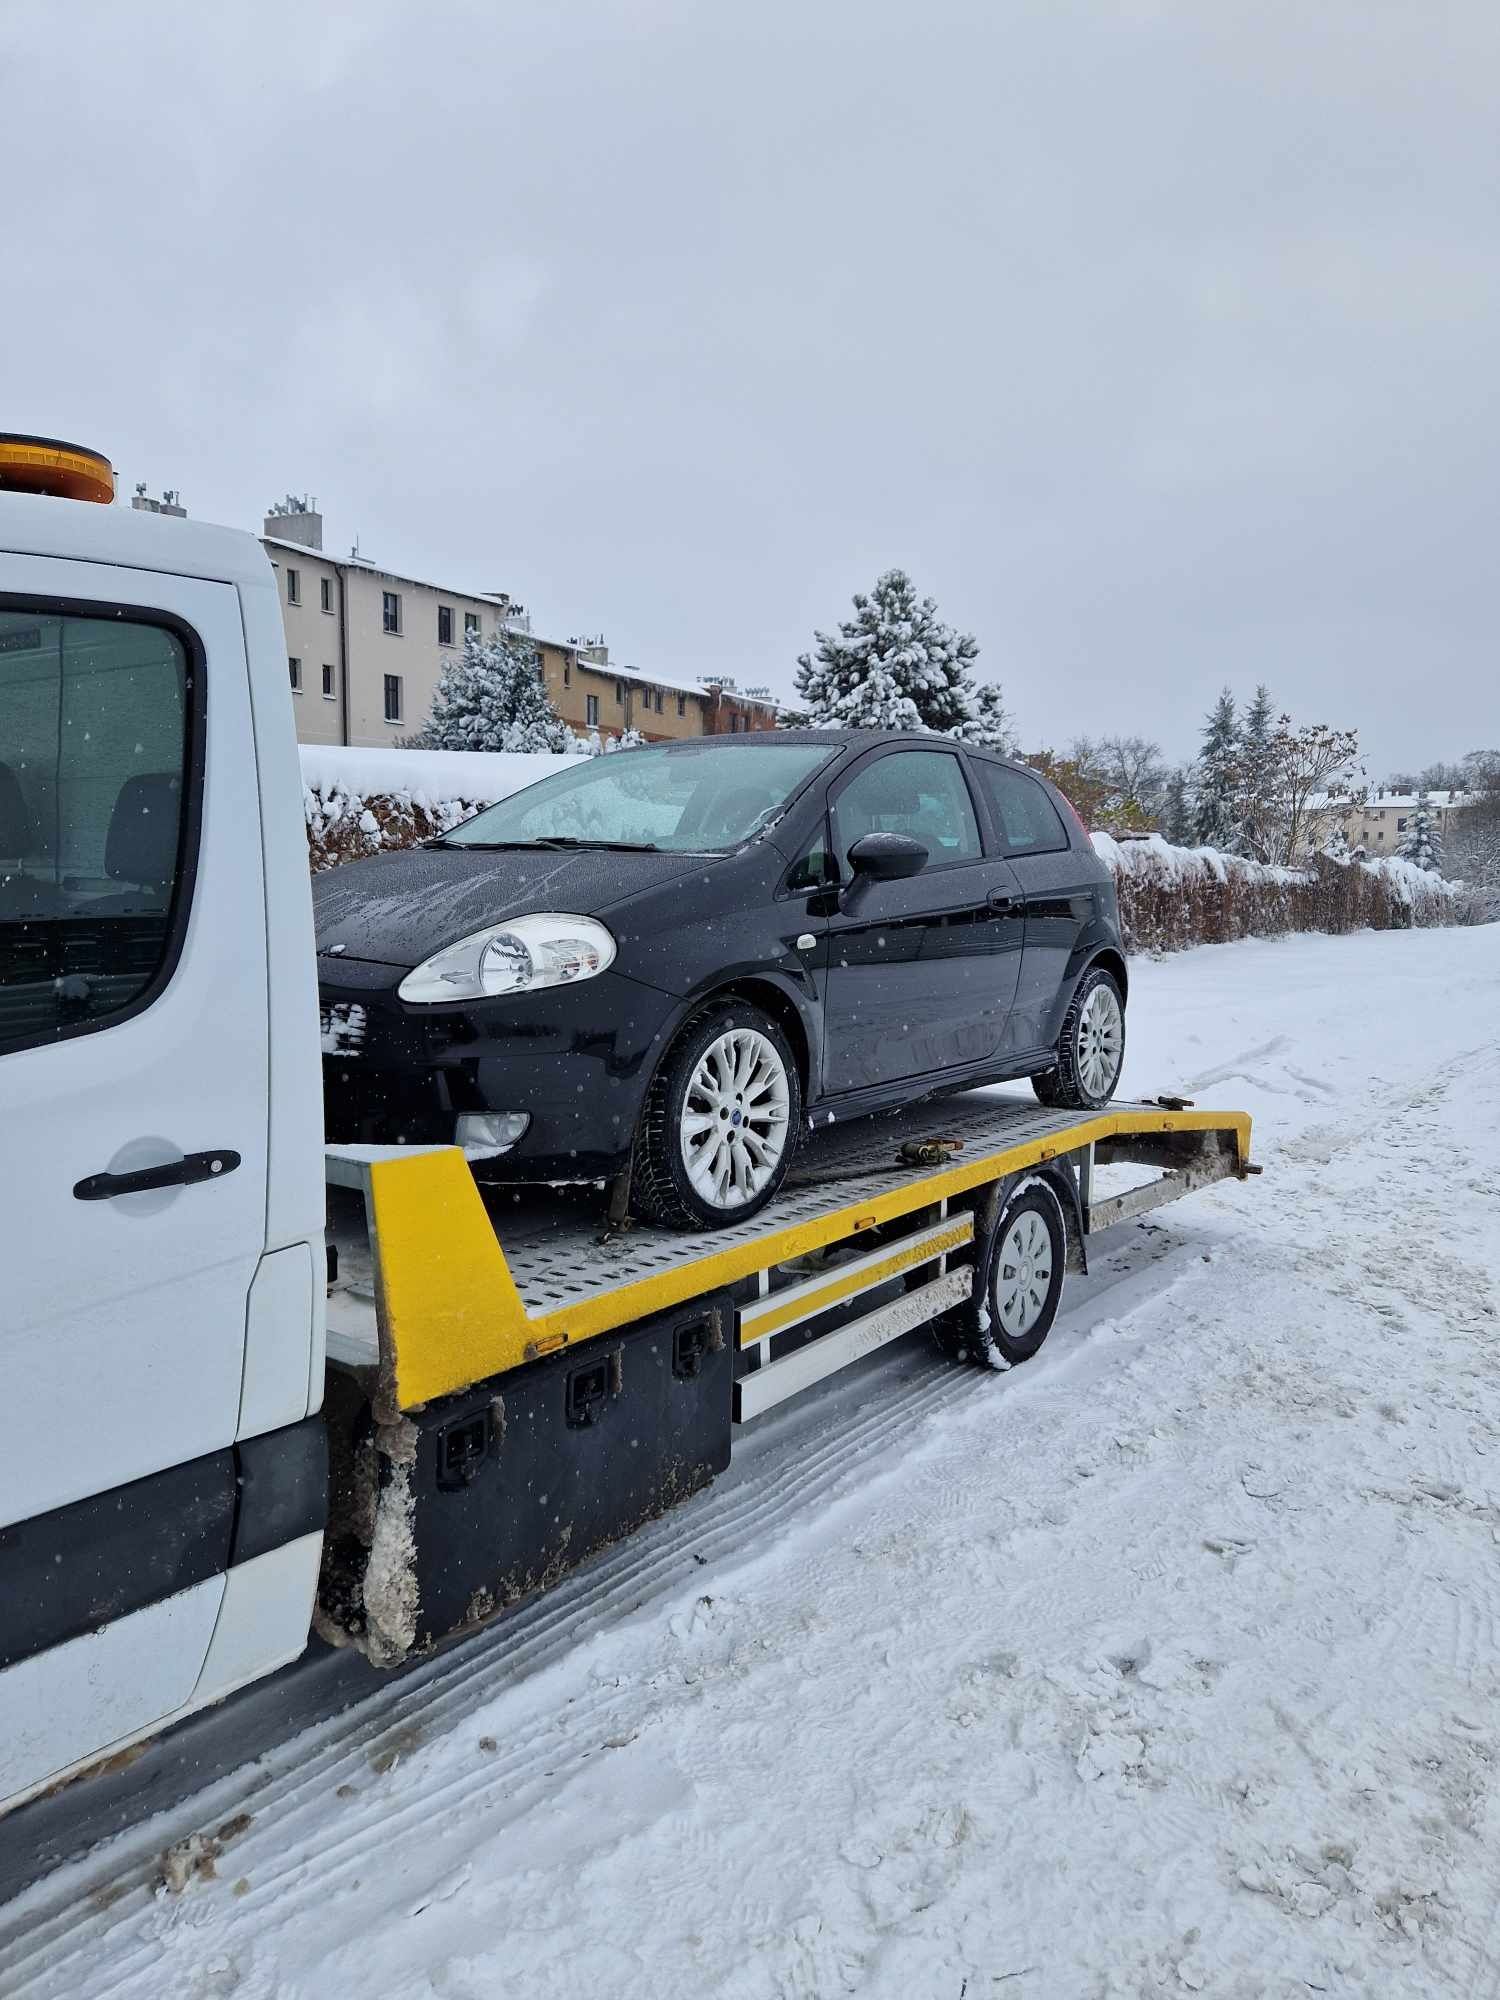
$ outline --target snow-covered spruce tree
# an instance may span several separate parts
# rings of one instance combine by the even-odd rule
[[[1274,795],[1275,767],[1271,752],[1277,714],[1267,685],[1258,684],[1254,698],[1245,711],[1239,735],[1240,796],[1239,813],[1241,824],[1239,850],[1252,860],[1268,861],[1276,845],[1277,802]]]
[[[523,635],[502,630],[488,639],[466,631],[463,653],[444,661],[427,723],[420,740],[424,748],[448,750],[515,751],[564,751],[573,747],[573,738],[553,709],[538,669],[534,644]]]
[[[1240,742],[1234,695],[1225,687],[1207,718],[1199,758],[1193,830],[1197,844],[1233,852],[1240,832]]]
[[[974,694],[969,671],[979,652],[976,638],[956,632],[939,619],[934,598],[918,599],[910,578],[900,569],[882,574],[870,595],[854,594],[854,617],[841,623],[837,634],[815,633],[816,649],[799,657],[795,689],[813,726],[894,730],[915,728],[953,734],[970,718]]]
[[[1425,784],[1418,793],[1415,807],[1408,819],[1406,828],[1397,847],[1398,855],[1423,869],[1436,873],[1441,870],[1442,846],[1436,815]]]
[[[1180,846],[1191,844],[1193,837],[1193,824],[1188,791],[1189,767],[1179,766],[1172,771],[1166,783],[1161,814],[1163,836],[1169,843]]]
[[[979,686],[969,716],[952,733],[964,741],[1012,756],[1015,751],[1015,737],[1010,717],[1004,706],[1002,692],[998,684],[988,682]]]

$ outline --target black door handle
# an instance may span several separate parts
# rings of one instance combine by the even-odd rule
[[[1021,904],[1022,899],[1014,894],[1002,891],[991,891],[988,898],[988,906],[992,912],[1002,913],[1014,910]]]
[[[233,1150],[218,1149],[188,1155],[179,1161],[139,1170],[116,1173],[105,1172],[86,1177],[74,1185],[74,1197],[86,1201],[102,1200],[170,1187],[214,1180],[234,1171],[241,1163],[241,1156]]]

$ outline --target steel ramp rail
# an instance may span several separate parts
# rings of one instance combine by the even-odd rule
[[[335,1362],[377,1371],[376,1394],[384,1411],[410,1410],[526,1363],[863,1235],[1065,1154],[1089,1157],[1091,1147],[1164,1165],[1181,1152],[1185,1186],[1249,1171],[1250,1120],[1246,1114],[1114,1102],[1097,1112],[1049,1110],[1027,1099],[996,1094],[927,1102],[895,1117],[863,1119],[804,1138],[789,1183],[768,1209],[747,1222],[708,1232],[636,1226],[610,1233],[599,1210],[555,1194],[480,1188],[458,1148],[334,1146],[325,1154],[328,1185],[356,1196],[353,1218],[346,1203],[334,1232],[341,1272],[329,1298],[329,1355]],[[941,1166],[911,1166],[896,1157],[904,1143],[941,1137],[962,1142],[962,1152]]]

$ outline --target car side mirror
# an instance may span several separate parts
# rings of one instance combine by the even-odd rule
[[[847,913],[855,909],[875,883],[906,879],[921,871],[929,860],[929,851],[924,844],[910,835],[891,832],[872,832],[859,837],[849,849],[848,858],[853,877],[842,893],[839,907]]]

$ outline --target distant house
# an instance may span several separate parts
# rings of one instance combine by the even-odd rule
[[[1412,793],[1379,793],[1352,807],[1344,818],[1343,830],[1351,848],[1363,848],[1372,855],[1397,852],[1417,804],[1417,795]],[[1465,799],[1464,793],[1446,790],[1433,790],[1428,793],[1428,804],[1435,830],[1440,834],[1453,813],[1462,809]]]

